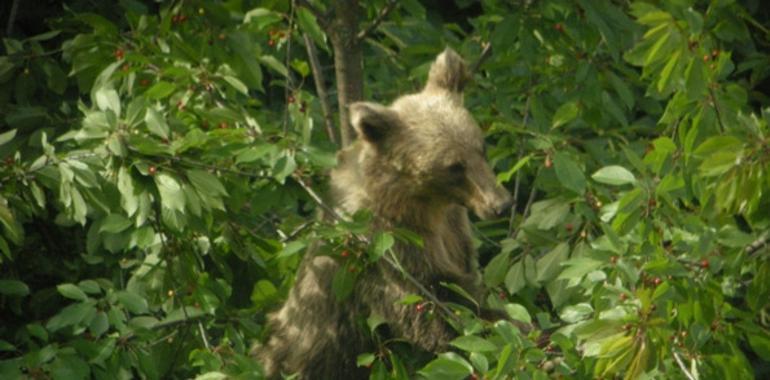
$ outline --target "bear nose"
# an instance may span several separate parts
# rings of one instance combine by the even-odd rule
[[[495,210],[496,216],[500,217],[507,214],[513,203],[512,199],[509,196],[506,200],[499,204],[495,208]]]

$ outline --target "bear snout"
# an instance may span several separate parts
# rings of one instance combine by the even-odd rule
[[[501,217],[507,214],[511,208],[513,204],[512,198],[506,193],[506,195],[503,200],[499,200],[498,204],[494,207],[496,217]]]

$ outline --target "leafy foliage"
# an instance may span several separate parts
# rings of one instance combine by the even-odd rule
[[[366,321],[379,349],[359,356],[359,365],[371,367],[372,378],[659,378],[765,378],[770,372],[770,263],[766,246],[770,233],[770,159],[767,98],[768,16],[756,2],[633,2],[630,6],[601,1],[457,2],[451,7],[473,15],[463,19],[418,1],[402,1],[365,41],[366,97],[385,102],[420,85],[435,54],[450,44],[467,57],[479,57],[487,40],[493,52],[479,68],[465,101],[489,136],[488,155],[518,203],[512,218],[476,224],[489,306],[506,312],[508,319],[489,321],[458,305],[438,305],[418,294],[400,301],[423,311],[426,318],[446,318],[459,330],[451,351],[432,356],[418,355],[406,343],[379,339],[377,315]],[[356,284],[356,269],[385,258],[395,239],[416,240],[408,230],[370,235],[366,213],[331,222],[313,217],[336,148],[325,130],[305,43],[314,41],[324,62],[332,63],[324,32],[308,9],[285,2],[187,2],[159,6],[123,0],[119,17],[74,10],[49,21],[51,32],[17,39],[6,38],[0,62],[0,159],[0,306],[0,378],[261,378],[260,365],[248,355],[250,345],[264,337],[264,315],[284,299],[303,251],[312,243],[345,263],[333,282],[341,303]],[[366,3],[369,20],[376,18],[386,1]],[[526,333],[519,328],[531,322],[538,327]],[[463,296],[461,288],[447,283],[446,288]]]

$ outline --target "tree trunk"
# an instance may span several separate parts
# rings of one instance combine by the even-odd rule
[[[349,104],[363,99],[363,60],[361,46],[361,41],[358,37],[358,15],[359,9],[358,0],[334,0],[332,6],[334,10],[334,16],[327,30],[334,52],[335,72],[337,84],[340,124],[340,135],[342,147],[349,146],[354,136],[350,122],[348,106]]]

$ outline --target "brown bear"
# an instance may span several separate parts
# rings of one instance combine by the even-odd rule
[[[432,64],[426,86],[421,92],[400,97],[389,106],[366,102],[353,103],[350,107],[352,124],[359,136],[356,142],[338,153],[338,167],[331,172],[332,195],[337,209],[344,214],[351,214],[361,209],[372,210],[376,228],[387,229],[394,227],[406,228],[420,235],[423,241],[422,248],[398,241],[393,247],[394,254],[404,268],[426,288],[443,299],[449,296],[438,283],[453,282],[480,300],[483,294],[475,249],[472,244],[468,208],[481,218],[488,218],[506,211],[510,205],[510,195],[497,182],[485,158],[483,133],[463,104],[463,89],[470,76],[462,58],[451,49],[446,49]],[[303,260],[288,299],[281,309],[269,316],[270,339],[256,351],[268,378],[295,373],[302,379],[356,379],[368,377],[367,370],[356,366],[357,355],[373,350],[368,333],[359,322],[376,313],[384,319],[391,334],[404,339],[425,350],[434,352],[443,348],[456,334],[444,319],[427,317],[412,305],[403,305],[397,302],[407,295],[420,293],[419,289],[383,259],[361,271],[351,296],[339,302],[332,291],[332,279],[342,264],[332,257],[309,253]]]

